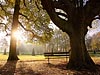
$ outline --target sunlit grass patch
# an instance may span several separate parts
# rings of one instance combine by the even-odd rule
[[[18,55],[18,58],[21,60],[44,60],[45,59],[44,55],[34,55],[36,56],[28,55]],[[7,60],[8,59],[8,55],[6,55],[0,54],[0,60]]]
[[[18,55],[18,57],[21,61],[34,60],[45,60],[45,59],[44,55],[34,55],[36,56],[28,55]],[[99,62],[100,60],[100,54],[98,57],[98,54],[93,54],[95,55],[91,55],[92,59],[96,62]],[[0,53],[0,61],[6,61],[8,58],[8,53],[7,55],[3,55],[3,53]],[[57,60],[59,58],[58,56]]]
[[[0,54],[0,60],[7,60],[8,59],[8,55],[6,55]]]
[[[18,56],[20,60],[44,60],[46,58],[42,55],[34,55],[36,56],[28,55],[20,55]]]

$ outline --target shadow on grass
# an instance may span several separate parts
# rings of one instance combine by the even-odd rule
[[[5,65],[4,66],[0,68],[0,75],[14,75],[16,67],[17,61],[7,61]]]
[[[47,65],[51,68],[52,67],[57,68],[63,70],[67,70],[66,65],[65,63],[55,64],[48,63],[50,64],[48,64],[47,62]]]
[[[100,75],[100,65],[96,64],[96,68],[97,66],[96,71],[91,71],[86,69],[80,70],[70,70],[66,68],[66,65],[68,64],[62,63],[58,64],[45,64],[47,65],[51,68],[58,68],[59,69],[68,71],[68,75]]]
[[[29,65],[21,61],[20,62],[18,65],[18,68],[16,70],[18,75],[40,75],[42,74],[36,71],[33,71],[31,67],[33,66],[30,67]]]
[[[24,62],[20,62],[18,61],[18,64],[17,61],[7,61],[4,66],[1,67],[0,69],[0,75],[41,75],[38,71],[37,72],[32,70],[32,68],[30,66],[28,66],[28,64],[26,64]],[[17,64],[17,65],[16,65]]]

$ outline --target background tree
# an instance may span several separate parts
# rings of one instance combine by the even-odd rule
[[[93,35],[91,43],[92,49],[92,50],[96,50],[94,51],[99,50],[100,50],[100,32],[98,32],[98,33]]]
[[[100,0],[41,0],[43,7],[47,12],[49,15],[51,19],[55,24],[56,25],[65,32],[68,33],[68,34],[70,38],[71,52],[68,65],[67,64],[67,68],[72,69],[79,69],[83,68],[90,69],[95,69],[95,64],[89,55],[86,48],[85,41],[85,36],[88,30],[87,28],[88,26],[91,27],[91,23],[95,18],[99,18],[100,9],[99,4],[100,6]]]
[[[96,19],[92,21],[92,28],[88,27],[88,32],[86,36],[86,45],[88,50],[93,50],[94,51],[98,49],[99,51],[99,39],[100,25],[100,20],[98,19]]]
[[[85,38],[86,43],[85,41],[87,49],[88,50],[92,50],[92,45],[91,47],[92,40],[92,36],[87,35],[86,40]]]
[[[1,38],[4,36],[1,36],[0,39],[0,45],[2,50],[3,48],[3,54],[6,55],[7,53],[7,51],[8,43],[6,38]]]
[[[62,52],[69,51],[70,47],[70,45],[69,41],[70,41],[68,36],[65,32],[61,32],[63,31],[59,29],[55,29],[54,32],[54,33],[51,39],[48,43],[48,49],[46,49],[50,51],[48,52]]]
[[[7,49],[8,43],[5,37],[2,42],[3,43],[4,51],[4,55],[8,54],[7,53]]]

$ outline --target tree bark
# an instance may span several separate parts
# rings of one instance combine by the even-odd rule
[[[11,34],[10,47],[10,48],[8,60],[18,60],[20,58],[17,57],[16,46],[16,38],[18,37],[15,37],[15,32],[17,31],[18,25],[18,19],[20,7],[19,4],[20,6],[20,0],[15,0],[15,5],[14,9],[13,20]]]
[[[72,69],[80,70],[81,69],[87,69],[92,70],[96,69],[95,64],[89,55],[89,54],[86,48],[85,41],[85,35],[82,35],[82,34],[81,30],[79,33],[78,30],[77,30],[70,35],[69,36],[70,38],[71,52],[69,60],[69,63],[67,64],[67,68]]]

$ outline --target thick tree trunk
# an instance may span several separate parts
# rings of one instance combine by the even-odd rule
[[[11,34],[10,47],[10,48],[8,60],[18,60],[16,49],[16,38],[18,37],[15,37],[15,32],[17,31],[18,25],[18,19],[20,7],[19,8],[20,2],[20,0],[15,0],[15,5],[14,9],[13,20]]]
[[[71,49],[71,54],[69,60],[69,64],[68,62],[67,68],[72,69],[78,69],[76,70],[85,69],[95,69],[95,64],[92,60],[88,53],[87,48],[86,50],[85,40],[85,36],[83,36],[79,33],[74,33],[70,35],[70,39]]]
[[[8,60],[18,60],[16,49],[16,39],[12,33],[10,43],[10,48]]]

